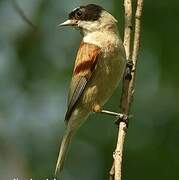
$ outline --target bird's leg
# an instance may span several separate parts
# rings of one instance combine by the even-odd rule
[[[116,118],[115,124],[117,124],[117,125],[121,122],[127,123],[126,124],[128,128],[129,120],[129,116],[125,114],[113,112],[112,111],[104,110],[102,109],[100,113],[106,114],[109,115],[117,117]]]
[[[128,127],[129,120],[129,116],[125,114],[115,112],[102,109],[99,105],[95,105],[93,108],[93,112],[97,113],[101,113],[113,116],[117,118],[118,119],[114,122],[117,124],[119,124],[121,122],[125,122]]]
[[[123,118],[125,115],[124,114],[115,112],[102,109],[100,112],[101,113],[109,115],[120,118]]]

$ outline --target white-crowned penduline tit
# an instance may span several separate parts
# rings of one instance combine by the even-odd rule
[[[73,71],[73,73],[70,85],[68,99],[68,106],[65,118],[66,126],[66,131],[63,138],[60,149],[58,160],[56,166],[55,175],[59,169],[60,172],[63,166],[68,147],[73,136],[76,131],[86,120],[90,113],[95,112],[102,112],[102,107],[111,96],[116,88],[119,82],[122,78],[125,70],[126,62],[125,50],[121,39],[118,32],[117,21],[112,15],[100,6],[94,4],[90,4],[85,6],[81,6],[75,9],[69,14],[69,18],[63,23],[58,26],[71,26],[79,29],[82,35],[82,40],[79,47]]]

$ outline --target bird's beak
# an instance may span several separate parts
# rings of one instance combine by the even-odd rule
[[[65,26],[76,26],[77,25],[77,21],[75,20],[66,20],[66,21],[58,25],[58,27]]]

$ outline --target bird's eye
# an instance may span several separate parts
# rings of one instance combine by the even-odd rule
[[[78,18],[82,16],[82,10],[81,12],[80,10],[76,12],[76,17]]]

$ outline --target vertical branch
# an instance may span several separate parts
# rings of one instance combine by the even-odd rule
[[[131,57],[131,40],[132,22],[132,1],[130,0],[124,0],[125,19],[125,23],[124,38],[124,42],[123,42],[126,53],[126,58],[128,61]],[[129,93],[128,88],[129,90],[130,79],[127,79],[127,78],[123,80],[123,86],[121,98],[120,105],[120,107],[123,113],[128,114],[129,104]]]
[[[122,122],[120,122],[119,126],[119,130],[117,144],[116,149],[114,153],[114,176],[115,180],[121,180],[122,172],[122,165],[123,149],[126,133],[127,127],[126,123]],[[131,38],[132,20],[132,4],[131,0],[124,0],[125,21],[124,42],[124,45],[126,53],[126,58],[127,60],[130,58],[131,54],[130,50],[131,44]],[[128,93],[128,89],[130,81],[129,79],[124,79],[123,82],[123,86],[121,100],[120,106],[122,111],[124,114],[128,114]]]
[[[141,19],[143,4],[143,0],[138,0],[137,3],[137,8],[135,16],[135,30],[134,41],[133,52],[132,56],[133,64],[133,69],[136,70],[137,60],[139,52],[140,43],[140,39],[141,23]],[[135,72],[134,75],[136,74]],[[134,87],[133,88],[134,90]]]
[[[139,51],[140,37],[140,30],[141,28],[140,21],[142,13],[143,4],[143,0],[137,0],[137,7],[135,17],[135,28],[133,46],[133,50],[131,53],[131,39],[132,19],[132,5],[131,0],[124,0],[125,16],[125,24],[124,41],[124,45],[126,52],[126,57],[128,61],[132,55],[132,58],[133,68],[131,69],[127,67],[129,69],[131,76],[131,78],[124,77],[122,93],[120,105],[122,112],[123,113],[127,115],[129,114],[131,103],[132,101],[135,88],[135,84],[136,68],[138,55]],[[110,172],[110,178],[111,180],[113,175],[115,180],[121,180],[122,172],[122,164],[123,150],[127,129],[127,125],[124,121],[119,123],[119,128],[117,144],[116,149],[114,153],[114,161],[113,166]]]
[[[130,46],[131,38],[132,22],[132,5],[131,0],[124,0],[124,6],[125,10],[124,8],[125,14],[125,26],[124,37],[124,41],[123,43],[125,48],[126,54],[126,58],[129,59],[130,55]]]

